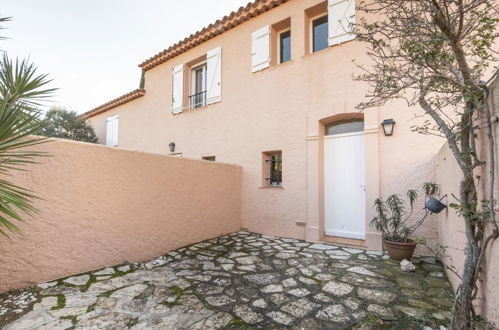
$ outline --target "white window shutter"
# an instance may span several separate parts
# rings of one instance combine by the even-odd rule
[[[252,33],[252,72],[256,72],[264,69],[270,67],[270,26],[267,25],[260,29]]]
[[[113,117],[108,117],[106,120],[106,145],[108,146],[112,146],[113,132]]]
[[[221,47],[218,47],[207,52],[207,104],[209,104],[221,101],[222,82],[221,81]]]
[[[114,146],[118,146],[118,121],[119,115],[115,115],[108,117],[106,120],[106,145],[116,147]]]
[[[173,72],[172,95],[172,111],[174,114],[182,112],[183,108],[183,97],[184,87],[183,81],[184,75],[184,64],[173,67]]]
[[[113,115],[113,136],[112,134],[113,144],[111,145],[115,146],[118,146],[118,123],[119,115],[115,115],[114,117]]]
[[[329,44],[330,46],[342,43],[351,40],[355,38],[355,34],[353,30],[356,21],[355,0],[329,0],[328,5],[328,14],[329,36]]]

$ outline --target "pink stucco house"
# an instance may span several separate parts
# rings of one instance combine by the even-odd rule
[[[349,30],[349,24],[357,19],[354,0],[257,0],[139,64],[144,72],[144,86],[85,113],[85,117],[95,129],[101,143],[122,148],[241,165],[243,169],[241,218],[243,227],[255,232],[316,241],[322,240],[381,249],[381,236],[368,223],[374,215],[372,204],[375,198],[419,188],[424,181],[434,181],[434,156],[445,142],[440,138],[413,133],[411,127],[421,121],[422,110],[397,102],[363,112],[356,110],[354,106],[364,99],[369,87],[353,80],[352,75],[359,72],[357,64],[369,64],[364,44],[356,40],[354,32]],[[436,239],[436,221],[432,218],[420,232],[432,242]]]
[[[0,293],[124,263],[149,261],[169,251],[245,229],[258,233],[317,242],[323,241],[378,250],[382,248],[381,236],[369,223],[374,215],[373,202],[376,198],[420,188],[424,182],[437,181],[448,205],[458,190],[460,171],[443,139],[434,136],[415,134],[411,128],[426,120],[423,110],[398,101],[360,113],[355,107],[368,93],[368,86],[353,79],[361,64],[370,65],[365,47],[348,28],[350,23],[362,18],[355,10],[355,0],[257,0],[141,63],[144,84],[139,88],[85,113],[85,118],[95,129],[101,143],[107,146],[56,139],[36,146],[36,151],[47,152],[52,156],[13,177],[14,183],[37,193],[35,205],[40,212],[19,224],[24,235],[1,241]],[[429,246],[447,246],[441,261],[454,268],[446,273],[454,289],[459,285],[465,253],[464,223],[451,207],[438,214],[431,215],[415,235],[426,238]],[[495,290],[499,279],[499,245],[495,242],[486,253],[487,267],[480,273],[476,312],[499,325],[499,291]],[[499,84],[497,80],[490,86],[492,110],[498,119]],[[415,220],[423,213],[423,205],[416,205]],[[483,179],[488,175],[482,167],[476,174]],[[486,145],[479,143],[479,153],[483,156]],[[486,192],[482,179],[479,194]],[[418,253],[429,253],[421,244]],[[494,134],[499,135],[499,125],[495,125]],[[499,176],[498,160],[494,172]],[[321,250],[326,245],[314,244]]]

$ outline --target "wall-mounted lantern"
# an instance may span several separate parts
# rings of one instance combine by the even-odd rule
[[[175,150],[175,144],[174,142],[170,142],[169,145],[170,152],[172,152],[172,154]]]
[[[381,124],[383,128],[384,134],[386,136],[392,136],[395,123],[396,122],[392,119],[385,119]]]

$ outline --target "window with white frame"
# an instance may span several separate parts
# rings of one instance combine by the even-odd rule
[[[119,115],[115,115],[108,117],[106,120],[106,145],[115,147],[118,146],[118,127]]]
[[[305,10],[306,22],[305,31],[306,29],[306,40],[308,40],[307,53],[314,53],[332,46],[346,42],[355,38],[355,30],[356,17],[355,4],[356,0],[328,0],[319,3]]]
[[[202,62],[197,64],[191,68],[190,79],[190,86],[189,105],[191,109],[202,107],[206,105],[207,87],[207,65],[206,60]]]
[[[222,48],[218,47],[209,51],[198,60],[194,60],[188,63],[178,65],[173,68],[172,91],[172,113],[177,114],[182,112],[186,109],[193,109],[203,107],[207,105],[221,101],[222,84],[221,63]]]

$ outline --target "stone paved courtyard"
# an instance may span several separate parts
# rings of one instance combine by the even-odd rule
[[[382,328],[405,329],[437,329],[448,324],[452,302],[452,292],[442,266],[433,258],[413,258],[417,272],[411,273],[402,272],[399,265],[380,253],[326,244],[314,244],[292,239],[239,232],[178,249],[149,262],[123,265],[41,284],[35,287],[0,296],[0,326],[7,330],[14,329],[249,329],[257,328],[272,329],[378,329]]]

